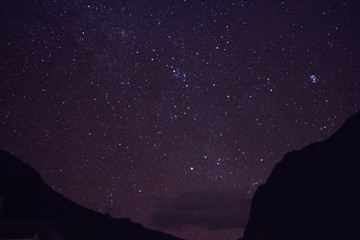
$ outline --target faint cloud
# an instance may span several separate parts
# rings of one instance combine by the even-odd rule
[[[250,208],[251,200],[248,195],[241,193],[216,191],[206,190],[208,191],[196,192],[187,192],[168,202],[163,203],[160,209],[154,213],[152,220],[158,229],[180,228],[191,225],[212,230],[216,230],[232,228],[240,228],[245,226],[248,218]]]

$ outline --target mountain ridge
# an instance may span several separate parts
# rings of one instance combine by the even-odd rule
[[[348,119],[338,131],[323,141],[311,144],[300,150],[288,152],[272,171],[266,183],[258,188],[253,198],[249,219],[244,234],[243,240],[280,239],[360,239],[360,112]]]
[[[73,240],[90,239],[95,240],[99,239],[150,240],[154,239],[159,240],[182,240],[168,234],[148,229],[137,223],[133,223],[130,219],[126,218],[122,219],[115,219],[108,215],[105,215],[83,207],[51,189],[42,179],[40,175],[30,166],[9,153],[0,149],[0,196],[3,200],[0,218],[0,222],[28,222],[51,221],[59,233],[66,239]]]

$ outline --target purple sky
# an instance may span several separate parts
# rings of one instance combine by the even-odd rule
[[[1,35],[0,40],[0,148],[11,152],[37,170],[49,186],[79,204],[116,217],[127,217],[146,226],[185,238],[206,240],[237,239],[245,226],[252,196],[257,187],[265,182],[271,170],[286,152],[301,148],[312,142],[322,140],[337,130],[346,119],[359,110],[360,32],[360,1],[218,1],[114,1],[75,1],[0,1]]]

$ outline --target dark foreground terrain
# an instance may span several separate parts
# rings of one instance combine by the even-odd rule
[[[284,159],[276,165],[265,185],[259,187],[253,198],[250,216],[244,235],[244,240],[267,239],[281,240],[286,239],[308,240],[313,239],[351,240],[360,239],[360,112],[352,117],[334,134],[324,141],[312,144],[299,151],[294,151],[285,155]]]
[[[37,233],[40,240],[42,235],[47,239],[59,239],[80,240],[84,239],[91,240],[119,239],[124,240],[181,240],[170,235],[148,229],[127,219],[114,219],[108,215],[104,215],[82,207],[73,202],[54,191],[44,183],[39,174],[29,166],[7,152],[0,150],[0,238],[31,237]]]

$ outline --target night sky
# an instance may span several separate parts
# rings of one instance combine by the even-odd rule
[[[241,236],[248,216],[251,198],[259,185],[265,182],[272,169],[285,153],[324,139],[336,131],[346,119],[360,109],[360,1],[260,1],[110,1],[0,1],[0,148],[11,152],[37,170],[49,186],[70,199],[84,206],[117,218],[127,217],[146,226],[192,240],[201,239],[207,240],[236,239]]]

